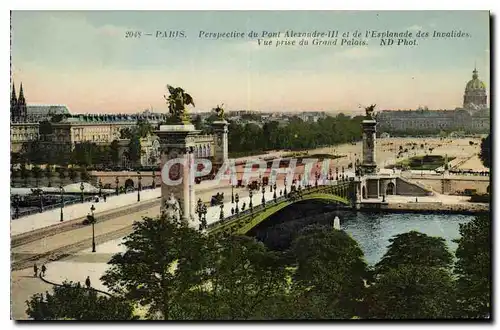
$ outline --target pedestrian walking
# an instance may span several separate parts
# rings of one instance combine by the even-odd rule
[[[88,288],[92,287],[91,286],[91,282],[89,277],[88,275],[85,281],[85,284],[87,287]]]
[[[45,273],[47,269],[45,265],[43,264],[41,268],[41,275],[44,276],[45,276]]]
[[[33,268],[34,272],[34,277],[37,277],[38,273],[38,268],[36,263],[35,263]]]
[[[106,195],[103,195],[103,199],[105,203],[106,201],[106,197],[107,199]]]

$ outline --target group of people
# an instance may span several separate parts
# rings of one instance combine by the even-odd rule
[[[47,268],[45,264],[43,264],[40,270],[40,272],[38,272],[38,267],[36,263],[35,263],[33,267],[34,273],[34,277],[37,277],[39,274],[41,277],[45,276],[46,270],[47,272]],[[90,277],[88,275],[85,281],[85,283],[86,287],[90,289],[91,285]]]
[[[45,271],[46,273],[47,269],[44,263],[43,265],[42,265],[40,273],[39,273],[38,272],[38,267],[36,263],[34,265],[34,277],[36,277],[40,274],[40,276],[45,276]]]

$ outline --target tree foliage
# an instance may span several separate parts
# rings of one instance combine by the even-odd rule
[[[117,298],[105,296],[94,290],[85,288],[80,283],[66,282],[59,286],[54,286],[52,293],[47,292],[33,295],[27,302],[27,308],[26,312],[31,319],[38,320],[60,320],[64,319],[79,320],[129,320],[138,319],[133,314],[133,306],[129,303],[123,300]]]
[[[453,311],[454,301],[454,290],[453,281],[449,271],[445,269],[436,267],[428,267],[417,264],[405,263],[398,267],[386,269],[384,273],[379,276],[374,284],[369,287],[366,300],[367,310],[366,318],[383,319],[435,319],[450,318],[454,317]]]
[[[368,276],[367,265],[364,260],[364,255],[357,242],[344,231],[320,227],[308,230],[293,241],[291,250],[295,256],[297,268],[294,278],[297,284],[305,289],[301,296],[306,301],[305,306],[310,318],[349,318],[359,314],[360,306],[359,302],[364,295],[365,286],[364,282]]]
[[[490,168],[491,166],[491,134],[490,134],[485,138],[483,138],[481,142],[480,155],[479,155],[482,162],[485,167]]]
[[[230,122],[229,139],[229,151],[233,153],[253,151],[258,151],[278,149],[288,149],[297,150],[344,143],[359,140],[361,136],[361,122],[363,117],[350,117],[340,114],[335,117],[328,117],[320,119],[316,122],[310,121],[305,122],[297,117],[292,117],[287,124],[282,125],[275,121],[267,122],[261,127],[253,122],[242,124],[234,122]]]
[[[453,255],[449,252],[444,239],[440,237],[432,237],[422,233],[414,231],[406,232],[395,236],[389,240],[390,244],[387,251],[381,260],[376,264],[375,269],[376,273],[383,273],[390,269],[394,269],[401,265],[407,264],[417,266],[449,268],[453,260]]]
[[[460,317],[479,318],[489,317],[491,310],[491,246],[490,217],[485,215],[475,217],[473,221],[464,224],[460,224],[460,230],[461,238],[457,240],[458,246],[455,254],[457,259],[454,270],[457,277],[457,290],[459,298]]]

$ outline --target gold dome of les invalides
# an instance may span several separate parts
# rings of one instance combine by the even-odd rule
[[[485,83],[478,79],[478,71],[475,69],[474,68],[472,79],[473,77],[473,79],[469,81],[466,85],[465,91],[469,91],[481,89],[481,90],[485,90],[486,88]]]

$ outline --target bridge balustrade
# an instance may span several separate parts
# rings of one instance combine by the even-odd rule
[[[207,226],[207,230],[213,230],[223,226],[229,228],[223,232],[231,231],[231,227],[237,226],[240,228],[245,224],[233,225],[233,224],[248,216],[259,213],[284,201],[289,200],[299,200],[308,195],[314,193],[327,191],[333,194],[342,196],[343,197],[349,197],[349,188],[352,183],[345,181],[347,182],[340,182],[334,185],[324,185],[316,187],[303,188],[300,191],[296,190],[294,191],[299,194],[288,193],[288,196],[282,196],[276,199],[277,200],[271,199],[264,204],[260,204],[250,209],[250,208],[238,213],[212,223]]]

